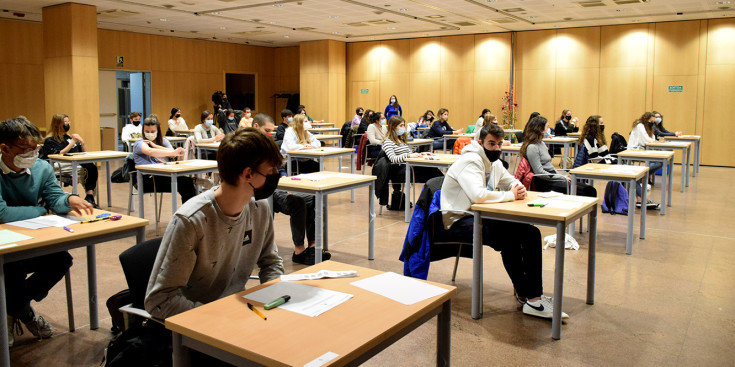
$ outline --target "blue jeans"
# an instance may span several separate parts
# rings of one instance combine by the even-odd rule
[[[653,177],[651,176],[656,174],[654,173],[663,167],[663,163],[659,162],[650,162],[649,165],[649,182],[652,178]],[[636,184],[636,195],[637,197],[641,197],[641,192],[642,188],[640,184]],[[668,172],[669,175],[672,172]]]

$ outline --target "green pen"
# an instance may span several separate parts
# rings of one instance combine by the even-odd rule
[[[547,204],[543,203],[528,203],[527,205],[530,207],[543,207]]]
[[[279,306],[289,301],[291,297],[288,295],[284,295],[264,305],[264,309],[266,310],[270,310]]]

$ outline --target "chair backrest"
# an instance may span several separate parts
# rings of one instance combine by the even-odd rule
[[[143,303],[150,277],[162,238],[157,238],[137,244],[121,253],[119,257],[132,300],[133,307],[144,309]]]
[[[184,144],[184,151],[183,160],[195,159],[196,158],[196,147],[195,149],[196,141],[196,137],[193,135],[187,138]]]
[[[627,149],[627,142],[625,138],[621,135],[616,132],[612,134],[611,138],[611,142],[609,150],[610,154],[616,154],[623,151]]]
[[[587,164],[589,162],[589,158],[586,147],[583,143],[582,145],[579,145],[575,159],[572,168],[576,168],[583,165]]]
[[[468,138],[460,138],[455,141],[455,143],[453,147],[453,154],[461,154],[462,149],[466,146],[471,144],[472,139]]]
[[[472,124],[474,125],[469,125],[467,128],[465,133],[469,134],[474,133],[476,126],[476,125]]]

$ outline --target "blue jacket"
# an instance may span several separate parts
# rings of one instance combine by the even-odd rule
[[[403,249],[399,259],[404,262],[404,275],[426,280],[427,278],[431,258],[430,253],[430,237],[426,225],[428,219],[432,214],[440,209],[440,202],[441,190],[435,191],[428,211],[421,209],[418,205],[414,211],[406,236]]]
[[[396,109],[392,104],[388,104],[384,111],[384,115],[386,119],[387,120],[389,120],[391,116],[399,115],[397,116],[402,116],[402,109],[400,105]]]

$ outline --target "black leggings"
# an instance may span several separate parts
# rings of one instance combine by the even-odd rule
[[[171,192],[171,178],[163,176],[148,176],[144,175],[143,179],[144,183],[144,192],[146,193],[153,192],[154,187],[153,183],[155,183],[156,192]],[[177,176],[177,190],[182,199],[182,203],[184,203],[196,195],[196,189],[191,178],[186,176]]]
[[[483,245],[491,247],[495,250],[500,252],[506,271],[510,278],[519,297],[533,298],[541,296],[543,292],[542,277],[541,234],[538,228],[532,225],[488,219],[482,219],[483,229],[482,233]],[[474,219],[471,215],[459,220],[452,225],[449,230],[444,230],[443,226],[439,225],[436,232],[436,238],[440,240],[444,239],[459,242],[472,243]]]
[[[96,164],[90,163],[86,163],[79,166],[87,170],[87,178],[84,185],[86,191],[94,190],[97,186],[98,174],[98,169]]]
[[[567,183],[566,179],[546,179],[534,178],[534,187],[535,191],[544,192],[553,191],[568,194],[567,189]],[[577,182],[576,189],[576,195],[581,196],[596,197],[597,195],[596,189],[592,186],[585,183]]]
[[[26,315],[30,312],[30,300],[38,302],[45,298],[52,287],[62,279],[72,264],[72,257],[67,251],[63,251],[32,258],[8,263],[4,265],[4,269],[6,293],[6,309],[9,315],[19,318]]]

